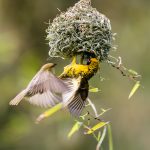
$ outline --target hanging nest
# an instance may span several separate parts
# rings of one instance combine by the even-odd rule
[[[90,3],[90,0],[80,0],[79,2],[75,4],[75,6],[70,8],[65,12],[63,12],[53,20],[53,22],[49,24],[49,26],[47,30],[48,36],[47,34],[47,39],[49,42],[49,48],[50,46],[49,54],[51,57],[55,57],[70,58],[75,55],[76,55],[81,52],[94,50],[98,59],[101,61],[106,60],[108,56],[108,53],[111,47],[112,47],[112,43],[113,35],[111,31],[111,25],[109,19],[104,15],[100,13],[94,8],[93,9]]]

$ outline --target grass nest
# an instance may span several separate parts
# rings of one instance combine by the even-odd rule
[[[69,8],[66,12],[62,12],[54,19],[52,23],[49,23],[48,29],[46,30],[48,35],[47,34],[47,39],[49,42],[49,48],[50,46],[49,54],[52,58],[53,57],[72,58],[72,56],[76,55],[82,51],[82,52],[86,51],[87,52],[94,50],[97,57],[100,61],[106,60],[108,57],[108,53],[112,47],[112,43],[113,35],[111,31],[111,27],[110,20],[104,15],[99,12],[94,8],[91,5],[91,1],[89,0],[80,0],[79,2],[75,4],[75,6]]]

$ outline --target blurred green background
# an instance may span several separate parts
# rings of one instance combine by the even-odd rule
[[[48,61],[48,53],[49,48],[46,40],[45,39],[46,35],[45,31],[48,25],[47,22],[55,17],[59,12],[57,8],[64,12],[69,6],[73,6],[78,0],[4,0],[0,0],[0,150],[57,150],[61,149],[68,150],[91,150],[95,149],[96,143],[92,137],[88,136],[84,136],[82,131],[73,136],[69,141],[67,138],[67,134],[74,122],[67,112],[60,112],[37,125],[34,122],[36,118],[44,109],[34,107],[26,102],[22,102],[18,107],[10,107],[8,103],[20,90],[24,88],[40,67],[42,65]],[[98,109],[103,108],[112,108],[112,110],[106,113],[103,119],[111,121],[113,135],[114,147],[115,150],[150,150],[150,106],[149,95],[150,89],[149,85],[150,81],[149,75],[150,71],[149,67],[150,59],[150,0],[92,0],[92,6],[97,8],[101,12],[105,14],[111,21],[113,32],[117,33],[115,44],[119,46],[117,52],[111,52],[112,55],[117,56],[122,56],[124,65],[127,67],[135,70],[142,75],[142,86],[132,98],[131,100],[128,100],[129,93],[133,86],[133,82],[127,78],[122,76],[117,70],[111,67],[106,64],[102,64],[100,73],[102,77],[106,77],[102,83],[97,75],[90,83],[92,86],[101,88],[101,92],[94,94],[90,93],[90,97],[96,105]],[[69,62],[59,59],[51,59],[49,61],[57,63],[56,72],[58,74],[62,71],[64,66]],[[107,139],[104,144],[105,150],[107,150]]]

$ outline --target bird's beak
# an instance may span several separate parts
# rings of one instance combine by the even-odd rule
[[[52,67],[54,67],[58,64],[53,63]]]
[[[51,66],[51,70],[55,75],[55,68],[54,67],[58,64],[53,63],[52,68]]]

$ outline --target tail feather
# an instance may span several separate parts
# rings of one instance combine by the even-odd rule
[[[21,91],[14,99],[12,99],[9,103],[9,105],[18,105],[20,101],[24,98],[26,94],[26,90]]]

